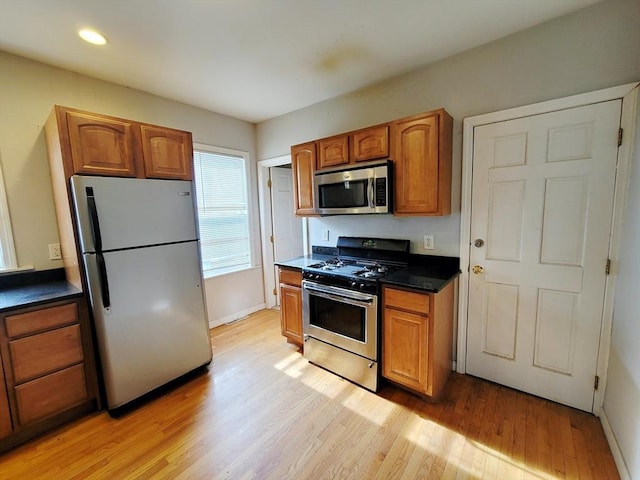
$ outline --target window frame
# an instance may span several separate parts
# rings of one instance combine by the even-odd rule
[[[2,168],[0,163],[0,244],[1,246],[0,251],[1,255],[0,260],[0,273],[8,272],[17,269],[17,261],[11,223]]]
[[[243,158],[244,162],[245,179],[246,185],[247,217],[249,240],[249,264],[235,268],[231,267],[222,271],[216,272],[212,270],[205,270],[202,261],[202,252],[200,249],[200,265],[203,277],[206,279],[219,277],[253,269],[257,266],[255,250],[255,243],[254,210],[253,206],[254,202],[254,193],[251,187],[252,183],[251,169],[250,164],[251,158],[249,152],[206,144],[198,143],[193,143],[194,158],[196,152],[210,153],[216,155],[225,155],[239,157]],[[194,206],[196,214],[199,238],[200,243],[200,227],[196,193],[194,196]],[[196,171],[194,167],[193,182],[194,190],[196,190]]]

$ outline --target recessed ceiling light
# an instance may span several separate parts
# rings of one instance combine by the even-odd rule
[[[78,33],[81,38],[86,41],[92,44],[97,45],[104,45],[108,42],[105,37],[99,33],[93,30],[89,29],[81,29]]]

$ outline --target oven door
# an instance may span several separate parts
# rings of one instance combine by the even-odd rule
[[[309,336],[372,360],[377,360],[377,345],[378,341],[377,326],[377,296],[337,287],[324,285],[305,280],[302,282],[303,294],[303,326],[305,337]]]

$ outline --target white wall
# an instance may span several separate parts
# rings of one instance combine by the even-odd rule
[[[59,242],[43,128],[54,104],[191,131],[194,142],[247,151],[252,159],[250,184],[257,193],[255,158],[255,125],[194,107],[50,66],[0,51],[0,160],[3,170],[18,262],[18,266],[32,266],[39,271],[63,266],[61,261],[49,261],[47,244]],[[210,320],[228,317],[264,303],[261,269],[252,270],[210,279],[205,282]],[[257,200],[256,193],[252,207],[255,214],[254,227],[257,243],[252,247],[257,264],[261,266]],[[253,295],[228,295],[228,289],[252,291]]]
[[[614,433],[632,479],[640,479],[640,290],[640,108],[638,108],[635,142],[635,156],[631,169],[630,188],[627,200],[623,237],[620,249],[620,261],[617,274],[610,355],[609,361],[604,406],[605,415]]]
[[[610,0],[438,62],[433,65],[356,92],[322,102],[304,109],[258,124],[257,148],[259,158],[270,158],[288,153],[292,145],[442,107],[454,117],[452,208],[453,214],[450,219],[420,218],[383,218],[379,214],[374,221],[370,217],[310,219],[311,243],[322,244],[320,230],[329,229],[332,240],[327,244],[334,245],[337,235],[370,232],[388,237],[401,235],[411,240],[414,252],[453,255],[458,253],[462,137],[461,122],[466,117],[609,87],[640,79],[640,8],[638,0]],[[424,234],[434,234],[437,250],[429,252],[420,249]]]
[[[452,216],[443,218],[343,217],[314,218],[309,220],[311,243],[335,245],[337,235],[359,234],[410,238],[414,253],[427,253],[420,250],[421,237],[427,233],[436,235],[436,254],[457,255],[459,247],[459,202],[461,173],[461,121],[466,117],[610,87],[640,80],[640,2],[636,0],[610,0],[441,61],[431,66],[357,92],[323,102],[259,124],[257,131],[257,148],[260,159],[286,154],[292,145],[434,109],[444,107],[454,118]],[[636,148],[632,191],[627,214],[628,224],[623,237],[623,263],[617,283],[611,354],[605,402],[605,410],[625,461],[633,478],[640,479],[640,401],[639,396],[640,336],[638,247],[640,243],[638,228],[640,205],[638,190],[639,153]],[[330,242],[321,242],[321,234],[324,229],[330,230]]]

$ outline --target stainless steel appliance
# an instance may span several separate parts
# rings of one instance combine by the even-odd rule
[[[311,362],[348,379],[372,391],[377,391],[380,373],[379,369],[380,353],[380,324],[379,279],[407,265],[410,244],[408,240],[378,239],[355,237],[339,237],[337,243],[338,257],[303,268],[303,308],[304,356]]]
[[[211,361],[212,352],[203,295],[196,223],[191,181],[133,179],[102,177],[74,176],[70,180],[78,228],[78,240],[84,266],[95,327],[108,409],[114,409],[174,379]]]
[[[327,169],[316,172],[314,176],[315,204],[316,213],[323,215],[342,214],[376,214],[392,212],[392,161],[384,160],[343,168]]]

